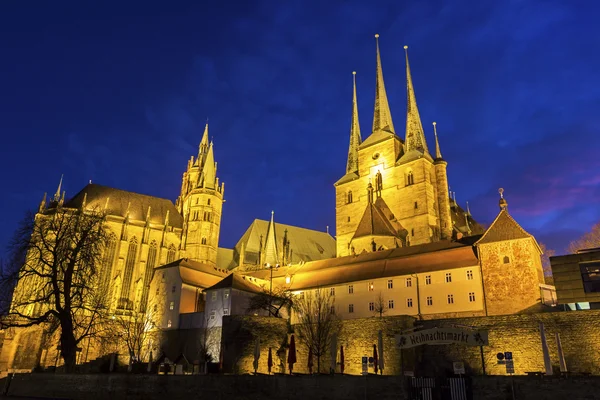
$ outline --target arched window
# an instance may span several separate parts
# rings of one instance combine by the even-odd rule
[[[381,191],[382,189],[382,174],[378,171],[375,177],[375,190],[377,191]]]
[[[201,241],[201,244],[205,245],[207,244],[207,240],[204,236]]]
[[[508,256],[504,256],[503,261],[504,264],[506,264],[510,263],[510,258]]]
[[[129,298],[130,292],[133,273],[135,265],[136,258],[138,246],[137,238],[133,237],[130,242],[129,245],[125,267],[123,274],[123,282],[121,290],[121,294],[118,308],[123,309],[131,309],[132,303]]]
[[[117,243],[117,239],[115,234],[111,232],[106,246],[102,263],[102,270],[100,274],[100,287],[103,292],[102,293],[107,293],[109,289],[110,280],[112,276],[112,268],[116,252]]]
[[[156,241],[152,241],[149,247],[149,249],[146,264],[146,270],[144,276],[143,290],[142,294],[142,298],[140,302],[140,312],[144,312],[146,310],[146,306],[153,270],[156,265],[157,253],[157,245]]]
[[[174,246],[171,244],[168,249],[166,262],[169,263],[173,262],[175,259],[176,254],[176,250]]]
[[[412,170],[409,170],[407,174],[407,185],[411,185],[414,184],[414,176]]]
[[[348,191],[347,196],[347,204],[353,203],[352,202],[353,200],[352,195],[352,191]]]

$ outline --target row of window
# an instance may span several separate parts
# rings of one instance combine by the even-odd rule
[[[375,186],[374,190],[379,191],[383,190],[382,189],[382,183],[381,174],[378,172],[375,178]],[[409,171],[406,175],[406,185],[413,185],[414,183],[414,176],[412,171]],[[349,204],[353,202],[353,196],[352,191],[348,191],[346,194],[346,203]],[[415,209],[417,208],[417,204],[415,201]]]
[[[395,303],[393,299],[389,299],[387,305],[387,309],[394,309]],[[406,307],[409,308],[413,307],[413,298],[406,298]],[[447,296],[447,304],[454,304],[454,297],[452,293]],[[433,306],[433,296],[428,296],[426,299],[427,306]],[[475,292],[470,292],[468,296],[469,298],[469,302],[475,302]],[[368,309],[369,307],[369,311],[375,311],[376,307],[375,302],[369,302]],[[348,304],[348,312],[353,314],[354,310],[354,304]]]
[[[466,276],[467,280],[473,280],[473,270],[466,270]],[[446,273],[445,278],[445,283],[452,283],[452,273]],[[405,280],[405,287],[412,287],[412,282],[413,282],[411,277],[407,277]],[[431,275],[425,275],[425,284],[429,286],[432,282]],[[375,289],[374,282],[368,282],[367,286],[368,290],[372,292]],[[392,279],[387,281],[387,289],[393,289],[394,283]],[[348,285],[348,293],[353,295],[354,291],[354,285]],[[331,295],[335,295],[335,289],[333,286],[330,290]]]
[[[206,210],[203,214],[203,219],[201,220],[211,222],[212,220],[212,213],[210,212],[206,212]],[[191,220],[199,220],[199,211],[193,211],[191,215]]]
[[[211,198],[207,199],[207,205],[211,205],[211,199],[209,199]],[[198,205],[199,203],[199,198],[196,198],[196,200],[195,204]]]

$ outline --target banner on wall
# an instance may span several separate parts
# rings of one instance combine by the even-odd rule
[[[434,345],[457,344],[472,346],[483,346],[488,345],[488,331],[480,330],[473,330],[457,328],[432,328],[414,332],[396,335],[395,337],[398,347],[403,348],[409,348],[424,345]]]

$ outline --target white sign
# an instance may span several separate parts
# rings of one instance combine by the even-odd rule
[[[453,367],[455,375],[456,374],[465,374],[464,362],[453,362]]]
[[[414,377],[414,372],[412,371],[404,371],[404,376],[410,377]]]
[[[399,334],[395,336],[397,345],[401,348],[410,348],[426,344],[430,345],[459,344],[473,346],[481,346],[488,345],[488,331],[479,331],[457,328],[432,328],[404,334]]]

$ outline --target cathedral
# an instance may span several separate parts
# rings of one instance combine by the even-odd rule
[[[274,214],[267,220],[255,219],[232,249],[218,247],[225,187],[218,177],[214,146],[205,127],[197,153],[187,161],[179,195],[174,201],[90,183],[68,200],[60,186],[50,202],[43,200],[37,213],[43,214],[54,208],[102,211],[110,237],[99,272],[110,289],[110,312],[114,315],[133,315],[150,307],[160,312],[155,327],[167,333],[194,329],[210,324],[219,327],[224,315],[246,314],[250,297],[273,286],[297,294],[324,288],[335,296],[335,312],[343,319],[372,317],[383,301],[387,315],[410,315],[422,319],[511,314],[534,311],[545,305],[554,288],[544,284],[539,243],[509,215],[507,201],[500,191],[499,213],[487,229],[474,219],[468,207],[459,207],[448,185],[447,162],[443,157],[434,121],[430,149],[419,113],[406,45],[406,117],[404,135],[396,131],[386,93],[379,43],[376,34],[376,88],[372,127],[363,141],[359,122],[356,76],[353,72],[352,108],[347,163],[340,166],[341,177],[333,184],[336,195],[336,238],[325,232],[276,223]],[[5,335],[0,360],[0,370],[25,370],[54,363],[54,356],[42,354],[33,361],[18,354],[24,345],[35,349],[35,338],[26,334],[27,328]],[[156,344],[156,353],[181,351],[174,333],[170,343]],[[94,357],[86,354],[81,363]]]

